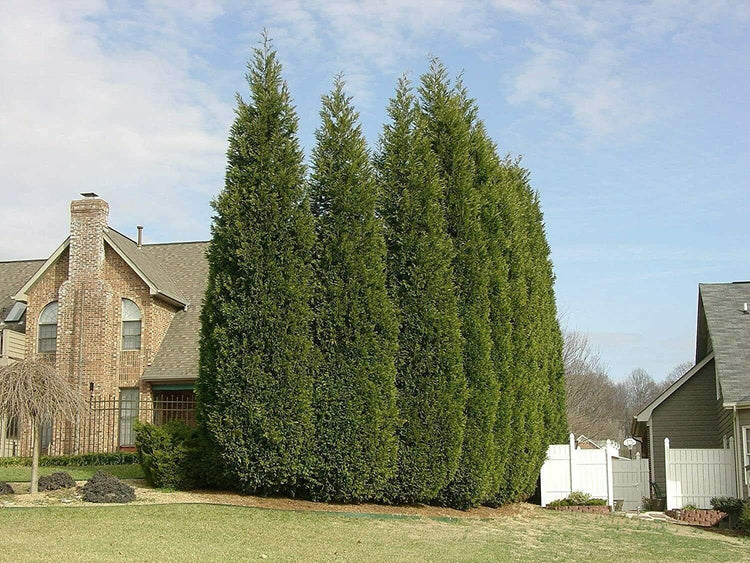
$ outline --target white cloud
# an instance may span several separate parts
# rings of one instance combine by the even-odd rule
[[[191,76],[192,55],[180,44],[180,12],[166,12],[161,6],[117,20],[100,1],[76,4],[12,2],[4,6],[0,26],[0,172],[3,184],[4,237],[0,238],[0,257],[4,259],[46,256],[67,233],[67,204],[82,191],[95,191],[110,201],[114,222],[145,222],[151,232],[193,233],[196,221],[205,227],[207,211],[197,220],[189,215],[197,192],[207,209],[210,194],[221,186],[226,136],[233,100],[219,100],[205,84]],[[182,13],[195,15],[194,25],[200,26],[220,12],[211,2],[199,2],[194,6],[185,6]],[[119,25],[123,33],[151,26],[140,41],[116,43],[102,27]]]
[[[546,2],[511,0],[496,0],[495,6],[502,11],[511,13],[530,28],[532,36],[527,45],[530,56],[519,66],[508,101],[517,104],[526,103],[538,105],[541,109],[568,112],[576,125],[588,136],[627,135],[656,120],[670,116],[674,110],[667,101],[667,77],[650,72],[649,66],[654,52],[668,47],[670,42],[697,43],[710,40],[711,24],[721,20],[741,25],[750,19],[749,3],[711,0],[689,1],[613,2],[609,0],[594,2],[572,2],[568,0],[552,0]]]

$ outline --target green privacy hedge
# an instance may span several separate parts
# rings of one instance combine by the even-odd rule
[[[75,467],[119,465],[129,465],[138,464],[138,458],[135,453],[119,452],[114,452],[110,453],[103,453],[57,456],[41,456],[39,462],[39,466],[50,467],[58,467],[62,466]],[[9,457],[5,458],[0,458],[0,467],[15,466],[31,466],[32,457]]]

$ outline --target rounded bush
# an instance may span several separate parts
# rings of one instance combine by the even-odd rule
[[[198,459],[197,430],[180,421],[174,421],[161,426],[157,426],[145,423],[136,423],[136,444],[141,466],[147,480],[152,486],[186,490],[194,487],[196,479],[195,470]]]
[[[0,495],[14,494],[15,492],[11,486],[7,483],[2,481],[0,481]]]
[[[38,487],[40,491],[48,491],[71,488],[76,486],[76,483],[68,472],[56,472],[49,475],[40,477],[38,481]]]
[[[100,470],[95,473],[87,483],[83,486],[83,500],[87,502],[100,503],[126,503],[135,500],[135,493],[133,488],[112,475]]]

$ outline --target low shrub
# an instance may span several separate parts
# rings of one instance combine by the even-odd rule
[[[83,496],[83,500],[87,502],[98,503],[126,503],[135,500],[135,493],[133,488],[114,476],[103,471],[98,470],[82,488]]]
[[[0,495],[5,495],[14,494],[15,492],[11,486],[11,485],[3,481],[0,481]]]
[[[682,510],[698,510],[698,508],[696,505],[689,503],[683,506]]]
[[[71,488],[76,486],[76,483],[68,472],[56,472],[49,475],[40,477],[38,481],[38,487],[40,491],[47,491]]]
[[[745,502],[741,513],[739,517],[739,529],[750,536],[750,502]]]
[[[725,497],[713,497],[710,502],[713,508],[727,514],[729,518],[729,526],[734,529],[739,528],[742,514],[747,502],[737,498],[723,496]]]
[[[45,467],[58,467],[62,466],[75,467],[122,465],[133,465],[139,463],[138,457],[135,453],[125,452],[113,452],[109,453],[99,453],[75,455],[49,456],[40,456],[39,465]],[[15,466],[31,466],[31,457],[9,457],[7,458],[0,458],[0,467]]]
[[[566,498],[557,500],[547,504],[548,507],[554,508],[564,506],[606,506],[607,504],[606,499],[592,498],[589,494],[579,491],[574,491]]]
[[[712,507],[729,515],[738,518],[743,510],[744,504],[743,500],[736,498],[723,496],[725,497],[713,497],[710,502]]]
[[[146,478],[152,486],[177,489],[189,489],[194,487],[197,481],[196,474],[197,459],[199,450],[197,430],[179,421],[174,421],[161,426],[157,426],[146,423],[138,423],[135,428],[137,453],[142,468]]]

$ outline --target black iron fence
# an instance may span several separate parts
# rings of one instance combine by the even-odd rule
[[[88,409],[74,421],[46,421],[41,428],[41,455],[64,455],[113,452],[133,449],[135,445],[135,421],[141,421],[159,425],[178,420],[191,425],[195,423],[195,399],[192,393],[158,393],[152,398],[109,398],[93,397],[88,400]],[[21,456],[30,456],[32,451],[32,434],[29,422],[0,416],[0,457]]]

